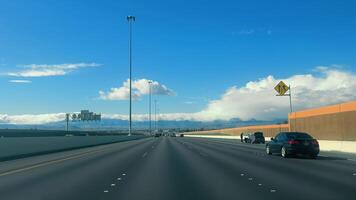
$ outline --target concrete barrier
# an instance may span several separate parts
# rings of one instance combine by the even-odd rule
[[[125,141],[140,139],[146,136],[82,136],[72,136],[68,137],[13,137],[5,138],[7,137],[0,138],[0,159],[1,161],[14,159],[36,155],[56,152],[60,151],[76,149],[80,148],[93,146]]]
[[[355,153],[356,155],[356,142],[352,141],[341,141],[323,140],[318,140],[321,152],[322,151],[328,151],[348,153]],[[240,140],[240,136],[236,136],[228,135],[230,136],[222,135],[190,135],[186,134],[185,136],[188,137],[193,137],[208,138],[212,138],[229,139]],[[265,137],[266,141],[270,141],[270,138],[272,137]]]

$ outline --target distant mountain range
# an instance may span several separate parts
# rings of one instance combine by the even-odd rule
[[[157,128],[162,129],[205,129],[216,129],[238,127],[242,126],[257,125],[272,124],[285,123],[286,119],[278,119],[270,121],[253,120],[243,121],[239,119],[233,119],[229,120],[218,120],[205,122],[203,121],[170,121],[166,120],[157,122]],[[103,119],[98,122],[70,122],[69,124],[70,130],[122,130],[127,129],[128,125],[128,120],[107,119]],[[65,120],[60,122],[57,122],[38,125],[28,125],[0,124],[0,129],[33,129],[56,130],[66,130],[66,124]],[[133,121],[133,125],[134,129],[148,129],[149,125],[149,121]],[[154,122],[152,122],[152,128],[154,128]]]

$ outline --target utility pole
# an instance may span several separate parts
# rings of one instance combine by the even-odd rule
[[[291,87],[289,84],[289,93],[290,105],[290,109],[291,115],[293,113],[292,100]]]
[[[129,88],[130,92],[129,99],[129,134],[127,135],[131,136],[132,132],[132,24],[135,20],[135,17],[133,16],[127,16],[127,19],[129,23]]]
[[[154,103],[154,128],[156,132],[157,130],[157,101],[155,98]]]
[[[151,136],[152,132],[152,127],[151,112],[151,100],[152,92],[151,87],[152,81],[150,80],[148,81],[149,87],[149,132]]]
[[[66,114],[66,130],[68,133],[69,129],[69,115],[71,114],[67,113]]]

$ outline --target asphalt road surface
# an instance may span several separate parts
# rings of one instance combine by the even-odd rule
[[[215,139],[180,137],[162,137],[158,138],[150,138],[76,150],[9,161],[0,162],[0,200],[82,200],[120,199],[127,200],[193,200],[266,199],[345,199],[349,200],[356,199],[356,161],[332,157],[320,157],[316,160],[303,158],[294,158],[284,159],[277,155],[267,156],[262,145],[242,144],[238,142],[220,139]]]

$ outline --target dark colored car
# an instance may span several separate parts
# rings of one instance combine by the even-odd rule
[[[184,134],[180,134],[180,137],[184,137]]]
[[[316,158],[319,153],[319,144],[317,140],[307,133],[299,132],[282,132],[278,134],[277,134],[275,138],[271,138],[271,141],[266,144],[266,153],[270,155],[273,153],[279,153],[285,158],[299,154],[308,155],[313,158]]]
[[[249,134],[245,137],[244,138],[244,142],[248,143],[257,144],[257,143],[260,144],[260,143],[264,144],[265,142],[265,137],[264,137],[262,132],[254,132],[256,133]]]
[[[154,137],[159,137],[163,134],[157,133],[156,133],[155,132]]]

